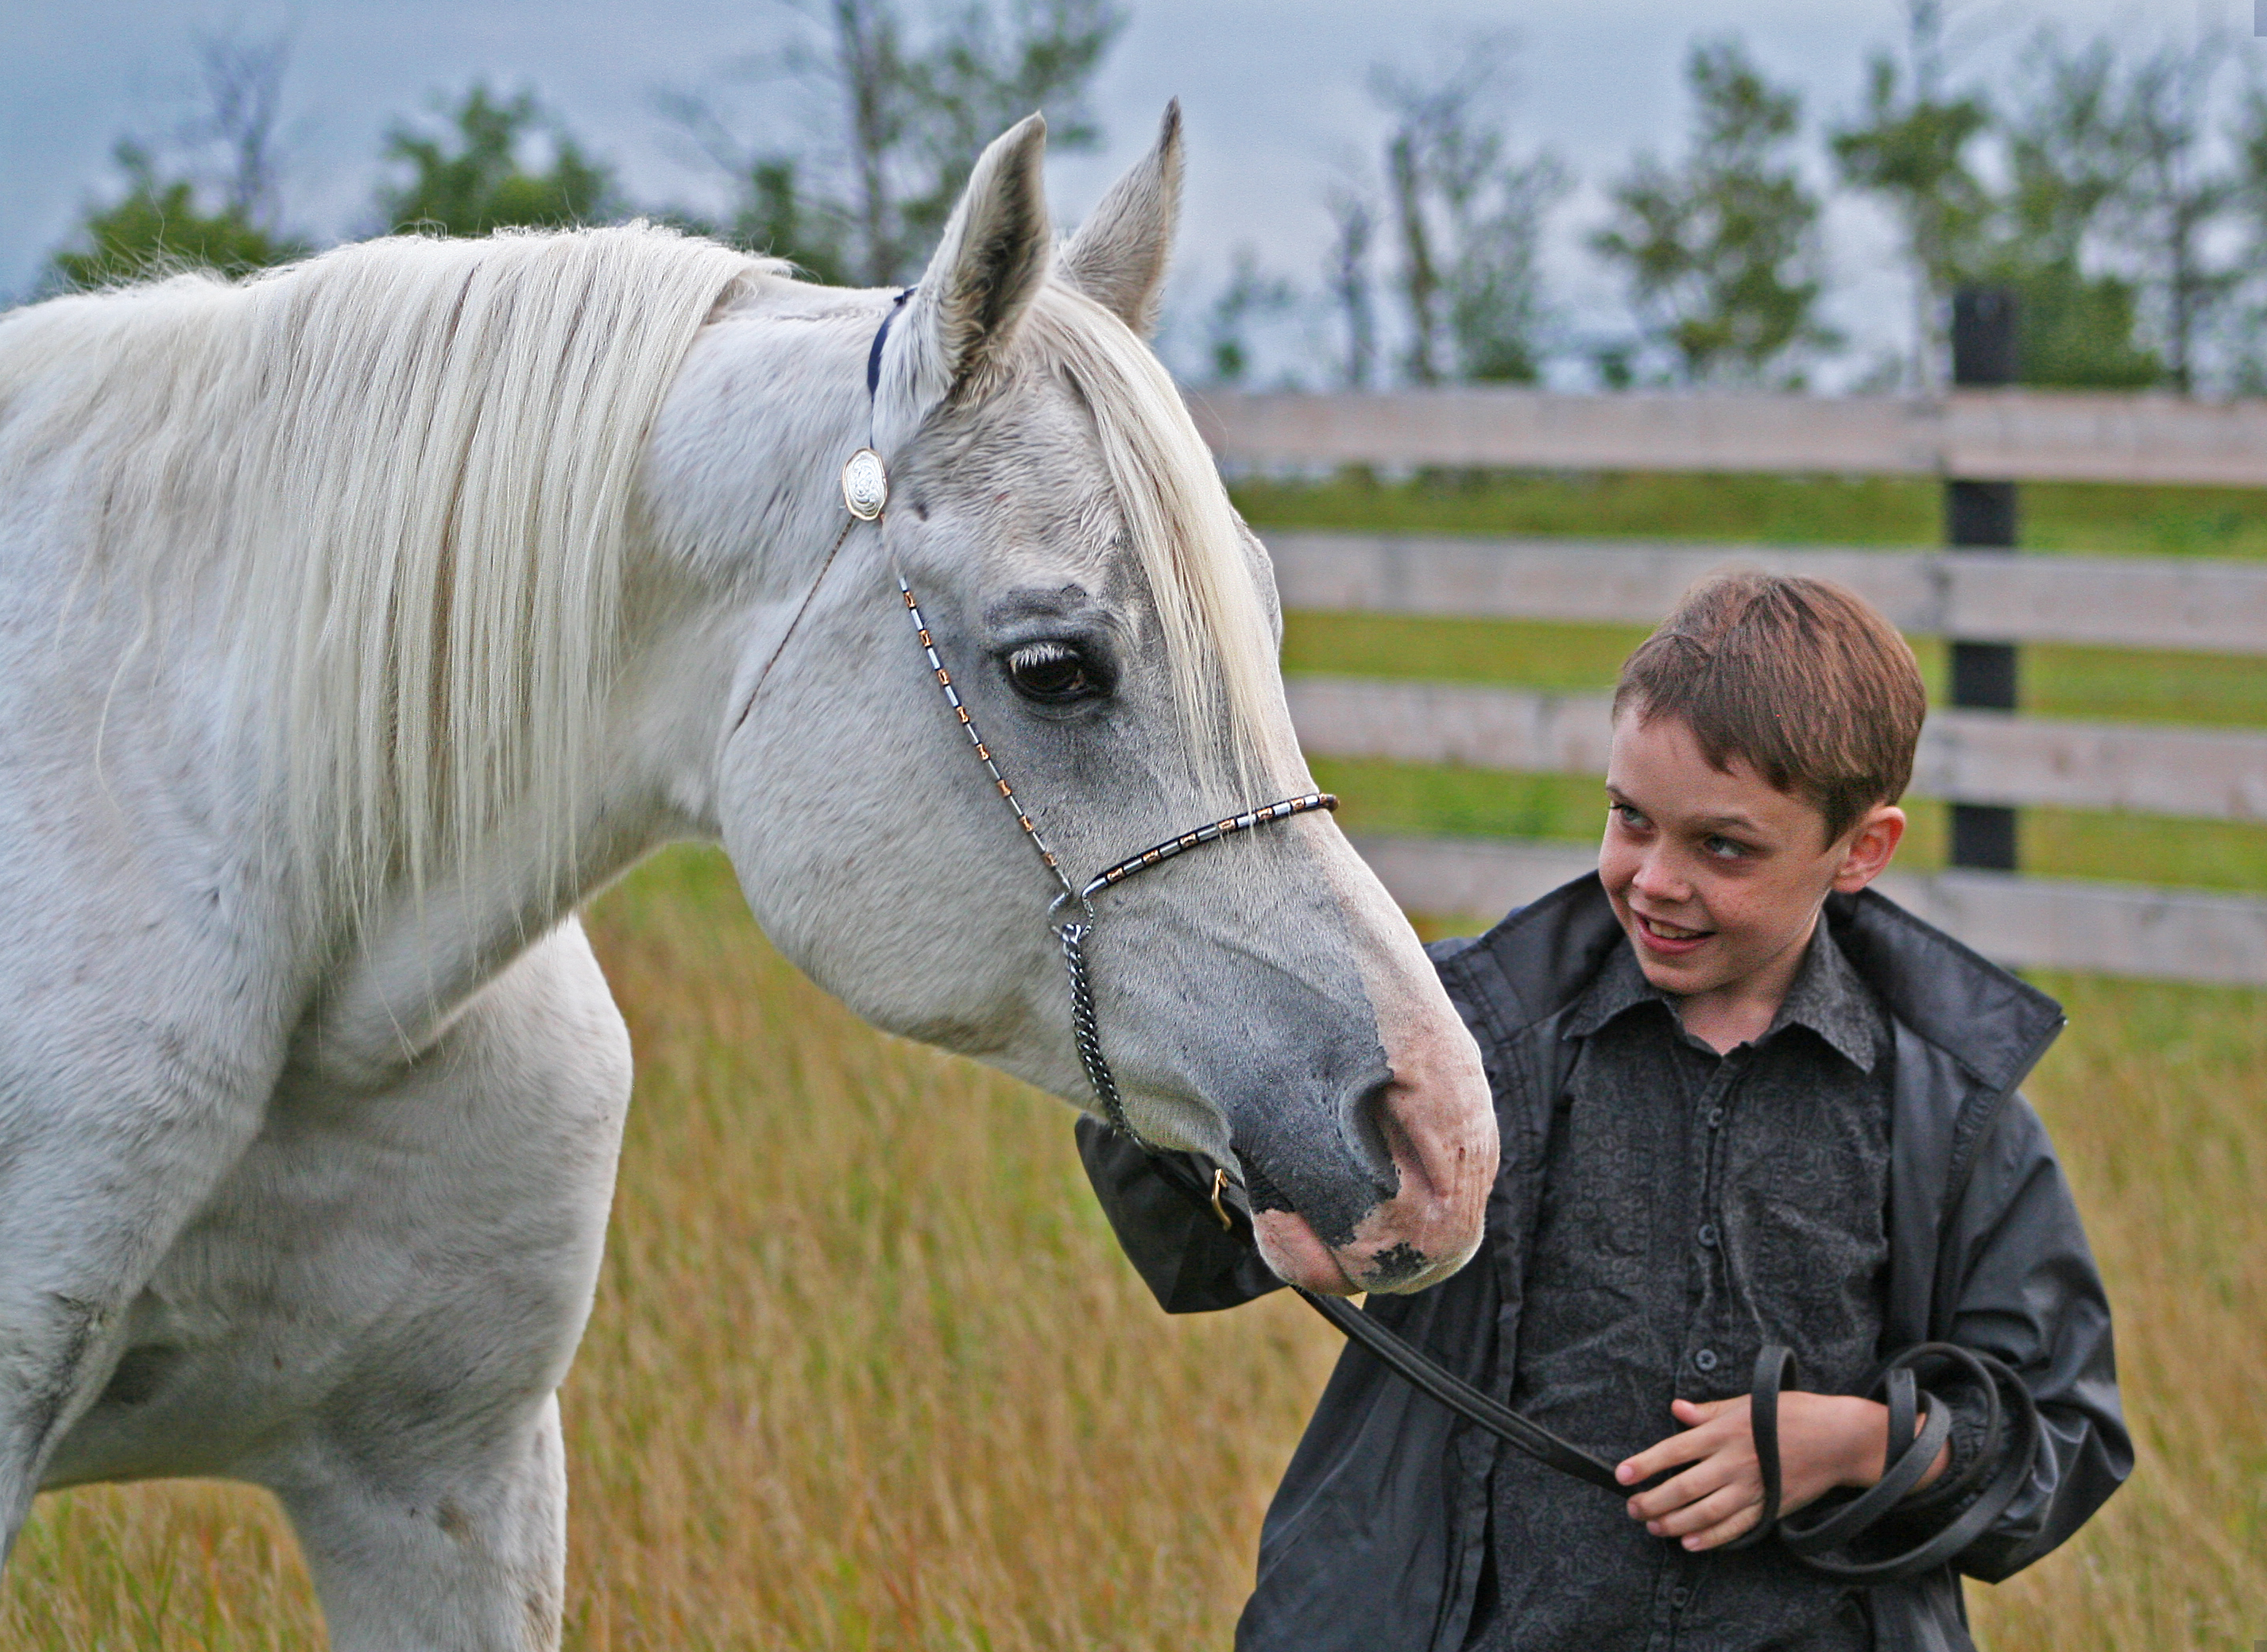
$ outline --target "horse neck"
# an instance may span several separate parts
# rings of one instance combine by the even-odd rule
[[[444,1024],[458,1004],[598,888],[666,841],[718,836],[719,761],[726,738],[829,559],[844,517],[838,469],[867,433],[862,363],[841,341],[813,341],[810,327],[767,327],[753,318],[724,323],[740,334],[697,342],[657,421],[648,464],[642,527],[632,551],[620,650],[602,725],[578,776],[572,819],[511,815],[448,859],[419,888],[395,888],[362,922],[347,970],[325,993],[325,1054],[339,1061],[384,1066]],[[810,385],[850,388],[814,399]]]

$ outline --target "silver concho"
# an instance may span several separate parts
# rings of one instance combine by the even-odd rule
[[[852,516],[864,522],[878,519],[887,501],[888,483],[883,459],[872,449],[862,447],[847,460],[840,475],[846,506]]]

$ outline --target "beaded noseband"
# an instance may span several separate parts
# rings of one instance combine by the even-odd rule
[[[1075,885],[1027,811],[1023,807],[957,692],[910,585],[892,563],[893,576],[934,679],[981,766],[1059,889],[1047,911],[1061,948],[1071,990],[1073,1036],[1083,1070],[1110,1125],[1149,1151],[1155,1150],[1126,1117],[1116,1080],[1102,1049],[1085,945],[1097,921],[1094,896],[1192,849],[1309,811],[1336,810],[1339,799],[1318,790],[1283,799],[1195,827],[1108,867],[1082,885]],[[845,464],[840,476],[845,504],[850,518],[835,543],[836,552],[855,522],[878,522],[888,503],[887,468],[869,439]],[[891,326],[913,292],[906,289],[884,318],[869,350],[867,379],[870,407],[877,388],[883,350]]]

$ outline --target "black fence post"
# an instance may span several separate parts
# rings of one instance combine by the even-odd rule
[[[2015,382],[2018,370],[2018,335],[2015,293],[2006,287],[1978,286],[1960,288],[1955,294],[1952,330],[1953,383],[1956,387],[2001,385]],[[1946,483],[1946,540],[1954,552],[2007,554],[2015,550],[2018,523],[2017,488],[2014,482],[1952,479]],[[1949,639],[1950,704],[1955,707],[2013,711],[2017,708],[2017,651],[2013,642]],[[1949,861],[1955,867],[2014,872],[2018,864],[2016,817],[2014,808],[1955,802],[1951,806]]]

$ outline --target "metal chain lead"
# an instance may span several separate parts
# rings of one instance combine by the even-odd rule
[[[1061,945],[1071,988],[1073,1039],[1085,1072],[1111,1125],[1148,1151],[1155,1151],[1127,1120],[1113,1076],[1104,1056],[1100,1044],[1097,1012],[1083,952],[1083,943],[1092,928],[1089,907],[1088,920],[1067,921],[1054,927]]]

